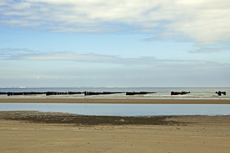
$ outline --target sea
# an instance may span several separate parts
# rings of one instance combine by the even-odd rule
[[[0,93],[13,92],[86,92],[123,92],[121,93],[100,95],[96,95],[86,96],[84,94],[64,95],[52,95],[48,97],[77,98],[112,98],[125,99],[130,98],[137,99],[141,98],[142,99],[172,99],[176,98],[189,99],[230,99],[230,87],[48,87],[39,87],[29,88],[25,87],[22,87],[18,88],[0,88]],[[47,97],[45,94],[41,95],[22,95],[8,96],[5,94],[0,94],[0,98],[13,97],[32,98]],[[126,92],[154,92],[152,93],[146,94],[126,95]],[[181,91],[189,92],[191,92],[190,93],[182,95],[171,95],[171,92],[183,92]],[[227,95],[222,94],[220,97],[217,93],[215,93],[219,91],[227,93],[225,94]]]
[[[56,112],[71,113],[83,115],[95,115],[118,116],[152,116],[175,115],[208,115],[212,116],[219,115],[230,115],[230,104],[98,104],[78,103],[74,104],[64,103],[0,103],[0,111],[29,111],[52,112]],[[64,95],[51,95],[47,96],[46,94],[38,95],[19,95],[7,96],[7,94],[0,94],[0,98],[57,98],[86,98],[125,99],[218,99],[225,100],[230,99],[230,87],[83,87],[69,88],[65,87],[45,88],[30,88],[23,87],[19,88],[0,88],[0,93],[15,92],[122,92],[122,93],[99,95],[95,95],[85,96],[84,94]],[[126,95],[126,92],[154,92],[149,94],[137,95]],[[183,92],[181,91],[190,92],[190,93],[183,95],[171,95],[171,92]],[[220,91],[227,94],[219,96],[216,92]]]

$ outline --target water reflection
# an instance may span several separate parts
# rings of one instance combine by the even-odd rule
[[[31,110],[45,112],[61,112],[78,114],[87,115],[97,115],[120,116],[146,116],[169,115],[230,115],[230,104],[70,104],[40,103],[0,103],[0,111],[8,111],[27,110]]]

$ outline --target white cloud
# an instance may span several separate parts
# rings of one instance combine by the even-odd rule
[[[36,53],[37,52],[26,48],[0,48],[0,53],[1,57],[0,55],[0,60],[4,60],[18,58],[20,56],[24,56],[30,54]]]
[[[217,52],[225,50],[230,50],[230,47],[203,47],[205,48],[201,48],[197,50],[193,51],[190,52],[192,53],[206,53]]]
[[[82,64],[84,63],[85,65],[98,64],[102,67],[111,67],[112,65],[116,67],[124,66],[125,67],[129,67],[130,69],[139,67],[162,69],[167,68],[165,69],[169,69],[169,67],[173,67],[173,69],[177,68],[181,69],[182,67],[186,70],[186,67],[201,67],[201,64],[202,65],[207,68],[207,65],[212,65],[214,64],[213,63],[209,61],[191,60],[184,60],[162,59],[156,58],[152,56],[145,57],[131,58],[125,58],[117,56],[99,54],[95,54],[91,53],[91,54],[68,53],[64,52],[54,53],[47,53],[25,49],[15,48],[17,49],[4,48],[0,49],[0,53],[2,56],[2,60],[5,60],[10,61],[8,60],[17,61],[28,61],[28,60],[39,63],[48,61],[49,62],[66,62],[64,61],[72,62],[77,62],[74,64]],[[191,53],[198,52],[207,52],[205,51],[209,48],[203,48],[203,50],[200,50],[194,51]],[[223,49],[224,48],[216,48],[216,50],[213,50],[215,51]],[[213,65],[218,65],[218,63],[216,63]]]
[[[24,27],[33,29],[48,30],[52,32],[97,32],[95,33],[102,32],[151,32],[157,34],[155,40],[164,39],[185,39],[192,40],[199,45],[207,45],[221,43],[225,43],[230,41],[230,11],[229,13],[230,4],[230,0],[195,0],[191,1],[185,0],[144,0],[118,0],[114,1],[100,0],[48,0],[26,0],[17,2],[6,0],[0,3],[0,23],[7,26]]]
[[[149,66],[159,67],[161,64],[167,64],[165,65],[172,64],[179,64],[177,65],[184,64],[199,63],[198,61],[188,60],[180,60],[162,59],[158,59],[152,56],[135,58],[125,58],[117,56],[108,55],[96,54],[91,53],[91,54],[68,53],[58,52],[60,53],[46,53],[38,51],[34,51],[29,49],[23,48],[0,48],[1,60],[19,60],[46,61],[72,61],[76,62],[93,63],[113,64],[118,65],[122,65]]]
[[[111,56],[110,56],[90,54],[79,54],[63,53],[56,53],[52,54],[39,54],[31,55],[27,55],[20,57],[19,55],[18,59],[25,60],[49,60],[47,61],[54,60],[59,60],[82,61],[90,61],[94,62],[105,61],[109,61],[115,58]]]

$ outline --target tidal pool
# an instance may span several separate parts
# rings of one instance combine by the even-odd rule
[[[207,115],[211,116],[220,115],[230,115],[230,104],[81,104],[76,104],[44,103],[0,103],[0,111],[31,111],[52,112],[56,112],[71,113],[85,115],[93,115],[116,116],[151,116],[172,115]]]

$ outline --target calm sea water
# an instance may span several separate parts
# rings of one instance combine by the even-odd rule
[[[58,92],[66,92],[70,91],[75,92],[82,92],[86,91],[93,92],[130,92],[134,91],[137,92],[144,91],[151,92],[155,92],[157,93],[143,95],[127,96],[126,97],[125,93],[109,95],[104,95],[88,96],[86,97],[100,98],[202,98],[200,99],[207,98],[224,98],[229,99],[230,97],[230,87],[135,87],[137,88],[131,87],[109,87],[85,88],[81,87],[83,88],[0,88],[0,92],[45,92],[49,91]],[[184,95],[177,95],[171,96],[171,91],[178,92],[184,91],[189,92],[191,93]],[[81,98],[85,97],[84,95],[57,95],[60,97],[64,97]],[[226,95],[219,96],[214,92],[218,91],[225,91]],[[43,97],[46,95],[29,95],[31,96],[22,96],[24,97]],[[6,95],[0,95],[0,97],[6,97]]]

